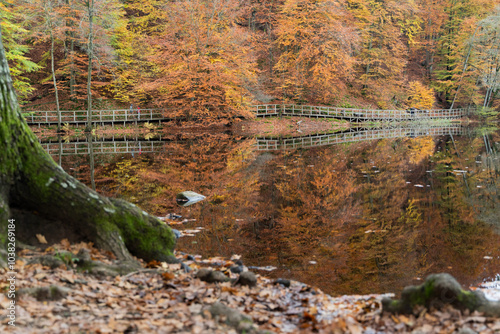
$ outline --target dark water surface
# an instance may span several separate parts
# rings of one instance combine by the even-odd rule
[[[500,271],[500,212],[498,187],[500,162],[498,153],[500,133],[455,126],[358,131],[332,136],[311,136],[293,139],[263,137],[259,139],[225,133],[190,133],[152,137],[148,140],[137,138],[96,138],[93,145],[96,189],[103,194],[127,199],[153,214],[163,217],[170,213],[182,215],[174,227],[180,230],[202,230],[179,239],[177,250],[206,257],[240,255],[247,266],[272,266],[278,269],[261,273],[267,276],[290,278],[314,285],[331,295],[391,292],[399,292],[405,285],[417,283],[429,273],[449,272],[466,286],[495,277]],[[63,169],[90,186],[88,145],[83,138],[79,143],[44,144],[58,162],[61,147],[64,153],[61,157]],[[207,199],[188,207],[179,207],[174,196],[185,189],[205,195]]]

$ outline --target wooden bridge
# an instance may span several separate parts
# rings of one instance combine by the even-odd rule
[[[267,105],[258,105],[253,107],[253,111],[258,117],[275,116],[295,116],[323,118],[331,118],[344,119],[352,122],[375,121],[405,121],[431,119],[457,119],[469,115],[469,109],[439,109],[419,110],[415,109],[411,110],[390,110],[362,109],[346,108],[319,106],[296,105],[286,104],[282,105],[278,104],[269,104]]]
[[[454,126],[428,127],[414,127],[396,128],[351,130],[347,132],[328,134],[318,134],[305,136],[286,138],[273,138],[261,137],[257,138],[257,149],[266,151],[271,150],[281,150],[302,148],[306,148],[344,143],[364,141],[391,138],[401,138],[406,137],[413,138],[421,136],[458,135],[463,134],[465,128],[456,125]]]
[[[267,105],[258,105],[252,107],[254,113],[257,117],[276,116],[295,116],[323,118],[331,118],[344,119],[352,122],[375,121],[404,121],[428,119],[456,119],[469,115],[470,110],[466,109],[441,109],[419,110],[387,110],[365,109],[341,108],[336,107],[277,104],[269,104]],[[141,122],[155,122],[170,121],[174,118],[168,118],[164,116],[166,109],[136,109],[92,110],[92,121],[93,125],[99,124],[103,125],[107,124],[111,125],[132,123],[136,125]],[[43,125],[54,125],[58,123],[57,111],[24,111],[23,115],[28,124],[40,126]],[[61,123],[66,123],[74,125],[85,125],[87,122],[87,110],[77,110],[75,111],[60,111],[61,115]]]
[[[172,120],[163,116],[162,109],[137,109],[96,110],[92,110],[92,121],[93,125],[99,124],[102,125],[108,124],[112,125],[119,124],[135,123],[136,125],[141,122],[158,122]],[[22,113],[28,124],[40,126],[43,125],[53,125],[58,124],[58,117],[56,111],[26,111]],[[73,111],[61,111],[61,124],[86,125],[87,123],[87,110],[77,110]]]

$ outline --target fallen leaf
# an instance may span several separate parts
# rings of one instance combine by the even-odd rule
[[[168,281],[173,279],[174,277],[175,279],[175,274],[169,272],[165,272],[161,274],[162,277],[164,281]]]
[[[47,244],[47,242],[44,236],[40,234],[36,234],[36,236],[39,242],[43,244]]]

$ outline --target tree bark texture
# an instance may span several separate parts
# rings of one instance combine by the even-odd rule
[[[0,40],[0,237],[1,249],[5,249],[8,219],[16,219],[16,242],[24,242],[30,244],[37,244],[36,234],[43,234],[49,243],[59,241],[65,237],[74,242],[81,241],[91,241],[99,248],[111,251],[121,260],[130,260],[132,254],[148,261],[153,259],[164,261],[170,259],[176,238],[170,228],[154,217],[132,204],[124,201],[101,196],[64,172],[43,149],[21,115],[16,96],[14,92],[3,45]]]

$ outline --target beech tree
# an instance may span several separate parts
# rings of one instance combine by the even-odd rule
[[[349,3],[349,10],[356,19],[356,24],[362,33],[363,45],[357,57],[361,72],[357,82],[363,87],[363,92],[366,96],[375,98],[379,103],[379,107],[386,108],[385,102],[391,99],[404,83],[404,70],[407,64],[407,57],[408,49],[404,42],[404,38],[408,38],[408,34],[414,29],[415,22],[407,21],[416,8],[412,2],[387,0],[381,1],[370,1],[356,0]]]
[[[446,0],[419,0],[418,3],[422,21],[422,30],[416,45],[416,50],[424,52],[425,57],[423,61],[428,79],[431,79],[433,73],[438,41],[441,32],[441,28],[446,17],[444,9],[446,4]]]
[[[352,77],[355,60],[352,55],[358,44],[358,35],[344,23],[342,16],[349,17],[340,2],[334,1],[315,2],[300,0],[287,0],[284,5],[278,19],[276,31],[277,37],[277,43],[281,53],[275,67],[277,79],[280,84],[277,94],[282,93],[284,98],[299,101],[314,101],[322,103],[330,103],[339,98],[345,90],[345,85]]]
[[[63,238],[67,238],[71,241],[93,241],[97,247],[113,252],[119,260],[133,260],[131,254],[147,260],[155,259],[162,261],[169,260],[175,243],[175,238],[170,228],[154,217],[130,203],[120,200],[107,198],[96,193],[63,171],[43,149],[21,115],[16,95],[13,88],[3,45],[0,41],[0,208],[0,243],[6,245],[9,218],[15,220],[16,247],[21,242],[31,244],[36,243],[35,234],[42,234],[50,242],[56,242]]]
[[[150,48],[152,52],[148,59],[154,69],[143,78],[143,83],[138,89],[146,92],[160,106],[173,107],[174,112],[167,116],[177,116],[179,111],[188,119],[195,117],[206,119],[232,116],[245,113],[247,101],[246,81],[251,80],[253,62],[248,56],[249,49],[246,45],[247,35],[235,22],[238,12],[238,2],[234,0],[185,0],[176,2],[169,2],[164,14],[165,24],[160,34],[150,38]]]

